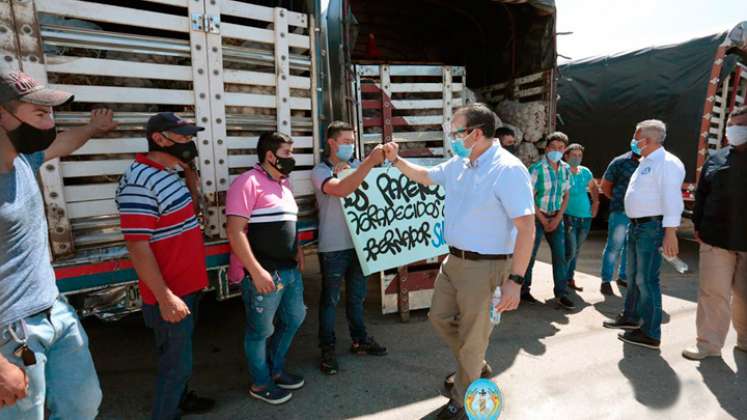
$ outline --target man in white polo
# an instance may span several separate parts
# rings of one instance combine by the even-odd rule
[[[387,159],[408,178],[425,185],[439,184],[445,189],[445,236],[451,254],[444,260],[437,278],[429,317],[435,329],[448,345],[456,358],[458,366],[449,402],[438,414],[439,419],[464,418],[464,397],[469,384],[480,378],[492,328],[490,320],[491,298],[495,289],[501,286],[502,300],[496,307],[500,312],[516,309],[519,303],[521,285],[531,255],[534,235],[534,208],[531,179],[527,170],[519,160],[493,140],[497,120],[492,111],[483,104],[474,104],[457,110],[447,133],[455,156],[446,162],[429,169],[413,164],[398,156],[398,145],[390,142],[384,146]]]
[[[624,312],[613,321],[603,323],[606,328],[619,328],[628,330],[618,336],[624,342],[656,350],[660,347],[662,311],[660,281],[661,253],[673,257],[678,254],[677,230],[684,207],[681,191],[685,170],[681,161],[662,146],[666,136],[666,125],[660,120],[646,120],[638,124],[631,145],[633,152],[641,156],[642,160],[631,178],[625,197],[625,211],[630,221],[628,234],[627,257],[629,286],[625,298]]]

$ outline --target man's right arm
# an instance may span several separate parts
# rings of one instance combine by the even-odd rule
[[[381,164],[384,159],[382,146],[380,145],[375,147],[367,158],[350,174],[341,179],[337,178],[330,178],[322,184],[322,189],[323,193],[337,197],[346,197],[355,191],[359,187],[370,171],[377,165]]]
[[[260,293],[265,294],[270,293],[275,290],[275,285],[272,277],[260,264],[253,253],[248,238],[245,233],[248,224],[248,220],[242,217],[229,215],[227,218],[227,224],[226,228],[231,250],[241,262],[249,274],[257,289]]]
[[[603,175],[602,180],[601,186],[603,194],[609,199],[612,199],[616,176],[616,162],[614,159],[608,166]]]

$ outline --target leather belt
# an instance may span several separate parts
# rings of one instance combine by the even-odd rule
[[[631,223],[637,225],[643,224],[646,223],[653,221],[661,221],[663,220],[663,216],[648,216],[650,217],[632,218],[630,219]]]
[[[449,247],[450,254],[466,260],[506,260],[511,258],[512,254],[482,254],[475,252],[470,251],[466,251],[453,247]]]

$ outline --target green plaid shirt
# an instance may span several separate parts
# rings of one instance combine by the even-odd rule
[[[529,170],[534,188],[535,205],[542,211],[546,213],[554,213],[560,210],[563,200],[564,194],[570,190],[571,184],[570,180],[571,178],[570,166],[561,160],[557,171],[554,170],[548,160],[543,157],[540,161],[531,166]]]

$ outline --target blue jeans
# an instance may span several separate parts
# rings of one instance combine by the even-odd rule
[[[603,282],[610,282],[612,281],[618,258],[621,252],[618,278],[623,279],[627,279],[626,272],[627,265],[626,260],[627,249],[626,242],[629,222],[628,218],[624,212],[610,212],[608,222],[608,236],[602,259],[602,268],[601,277]]]
[[[568,269],[566,278],[573,281],[575,272],[577,260],[582,245],[586,239],[591,229],[592,218],[582,218],[571,216],[565,216],[564,220],[566,236],[566,260]]]
[[[158,360],[158,366],[152,414],[152,420],[163,420],[179,419],[181,415],[179,407],[186,393],[188,384],[192,374],[192,345],[193,333],[197,319],[199,302],[202,293],[198,292],[181,297],[192,313],[179,322],[175,323],[168,322],[162,318],[158,305],[144,304],[142,309],[145,325],[153,330],[154,334]]]
[[[303,284],[300,271],[296,268],[275,271],[271,272],[275,280],[276,289],[271,293],[262,295],[258,292],[249,277],[245,277],[242,283],[242,294],[246,316],[246,329],[244,339],[244,345],[245,353],[254,385],[259,388],[263,388],[273,383],[272,377],[283,372],[286,356],[295,335],[298,329],[305,319],[306,309],[303,299]],[[275,327],[275,317],[277,313],[277,331]]]
[[[652,221],[647,223],[636,225],[631,224],[628,233],[628,271],[630,279],[625,298],[625,307],[623,317],[632,321],[642,320],[641,329],[647,336],[658,340],[661,336],[662,307],[660,281],[660,270],[662,258],[660,251],[663,240],[664,230],[660,221]]]
[[[358,258],[354,249],[340,251],[319,253],[323,279],[320,302],[319,323],[319,335],[320,347],[334,346],[336,341],[335,332],[336,308],[340,298],[343,277],[346,285],[346,314],[351,338],[357,342],[365,340],[367,336],[366,328],[364,322],[364,303],[367,293],[367,278],[363,275]]]
[[[25,370],[29,381],[28,396],[11,406],[0,409],[0,420],[44,420],[45,402],[50,414],[50,419],[93,419],[97,416],[102,394],[93,361],[88,346],[88,338],[74,310],[62,296],[54,304],[50,313],[33,316],[25,319],[28,347],[35,353],[36,364],[24,368],[22,361],[13,352],[20,346],[10,335],[7,329],[0,330],[0,353],[7,360]],[[23,337],[23,328],[20,321],[13,325],[19,339]]]
[[[566,256],[565,231],[564,221],[561,221],[557,229],[552,232],[545,232],[543,227],[537,218],[534,245],[532,255],[525,276],[525,281],[522,287],[522,293],[529,293],[532,282],[532,272],[537,253],[544,235],[551,249],[554,287],[553,291],[555,296],[559,297],[567,295],[567,279]]]

